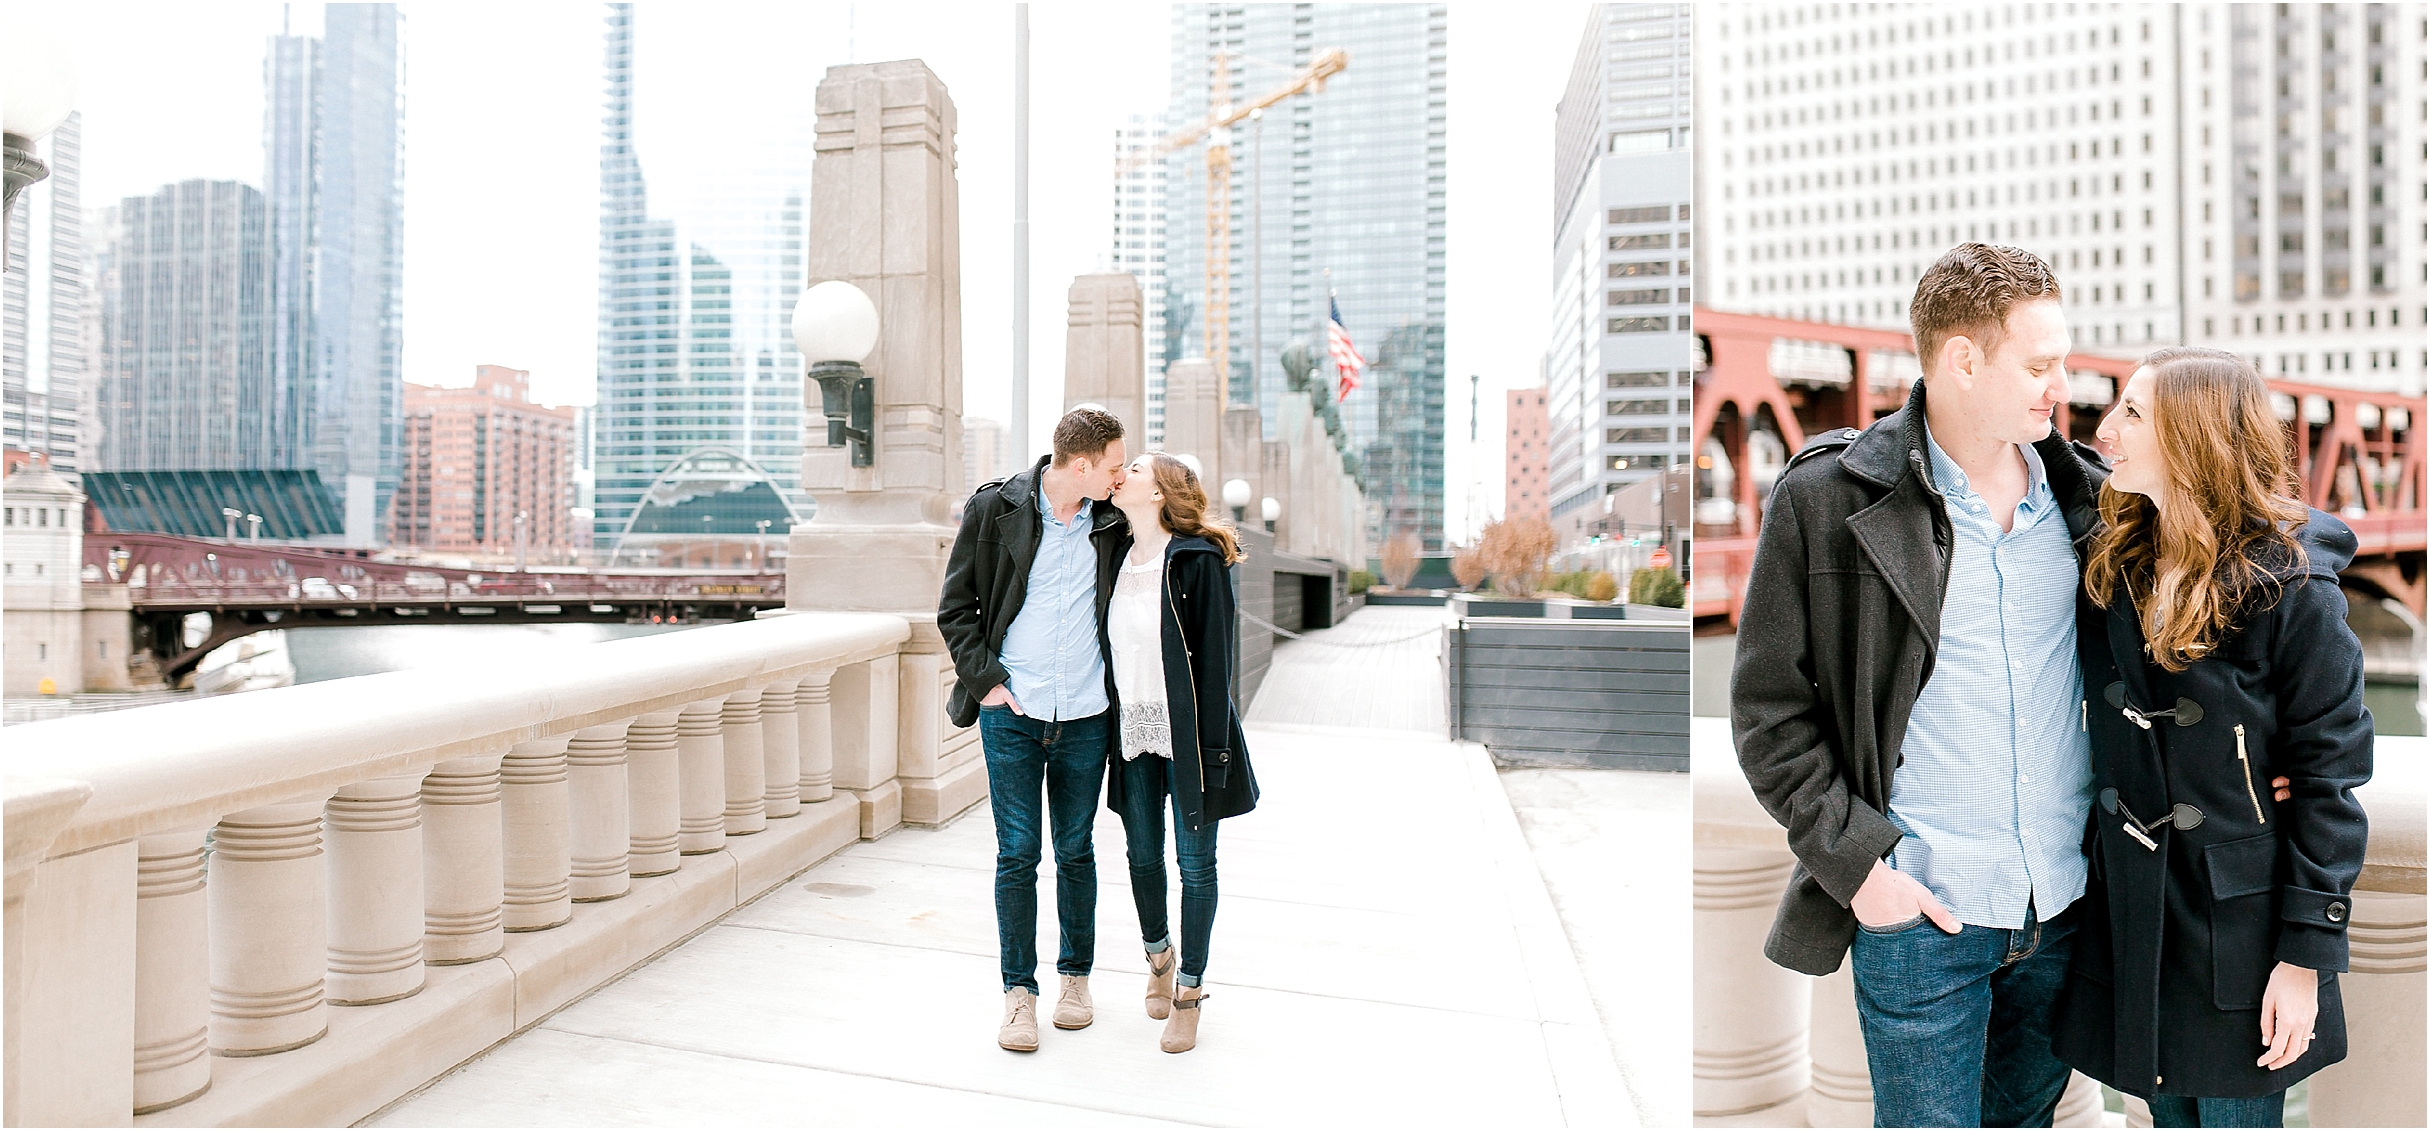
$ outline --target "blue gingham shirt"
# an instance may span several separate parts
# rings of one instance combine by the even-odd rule
[[[1103,657],[1099,645],[1096,597],[1098,559],[1092,541],[1093,503],[1084,499],[1071,522],[1058,522],[1045,494],[1042,474],[1035,502],[1041,517],[1040,542],[1031,566],[1023,605],[1006,631],[1000,659],[1008,674],[1007,687],[1025,716],[1044,721],[1071,721],[1090,717],[1109,710]]]
[[[1961,922],[1986,928],[2021,928],[2030,903],[2038,919],[2055,917],[2084,893],[2087,866],[2080,847],[2092,795],[2089,742],[2079,715],[2082,686],[2073,613],[2080,569],[2065,521],[2037,452],[2020,444],[2031,484],[2004,533],[1964,473],[1926,432],[1933,477],[1943,495],[1955,542],[1935,666],[1914,707],[1890,797],[1890,818],[1905,835],[1891,854],[1891,866],[1923,883]]]

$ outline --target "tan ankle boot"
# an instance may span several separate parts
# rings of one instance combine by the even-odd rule
[[[1202,1008],[1201,1004],[1206,996],[1201,987],[1182,986],[1177,988],[1171,1012],[1160,1041],[1160,1048],[1167,1053],[1186,1052],[1195,1047]]]
[[[1171,1013],[1175,990],[1175,976],[1177,968],[1177,950],[1169,945],[1164,951],[1146,956],[1150,976],[1147,983],[1145,998],[1147,1016],[1153,1019],[1164,1020]]]
[[[1061,975],[1060,996],[1052,1018],[1055,1027],[1067,1030],[1076,1030],[1088,1027],[1093,1022],[1093,1005],[1086,976]]]
[[[1005,1016],[999,1031],[999,1043],[1002,1048],[1014,1051],[1033,1051],[1038,1048],[1039,1036],[1035,1013],[1036,995],[1026,989],[1016,988],[1008,991],[1005,996]]]

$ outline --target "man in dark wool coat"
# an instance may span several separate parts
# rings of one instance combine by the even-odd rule
[[[1879,1126],[2050,1126],[2070,1070],[2052,1055],[2049,1027],[2088,873],[2081,844],[2093,793],[2075,629],[2076,591],[2106,464],[2052,427],[2069,391],[2064,360],[2072,347],[2058,283],[2047,263],[2018,248],[1966,243],[1947,252],[1918,279],[1910,314],[1922,375],[1904,406],[1864,430],[1835,430],[1814,440],[1784,470],[1768,500],[1745,600],[1732,683],[1733,730],[1743,768],[1757,797],[1785,828],[1797,862],[1765,950],[1774,962],[1812,975],[1828,974],[1850,955]]]

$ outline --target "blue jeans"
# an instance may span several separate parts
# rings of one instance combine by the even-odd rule
[[[2069,912],[2038,924],[2030,907],[2023,928],[2011,930],[1968,925],[1952,936],[1922,918],[1877,929],[1860,925],[1850,953],[1855,995],[1872,1078],[1876,1127],[2048,1127],[2069,1078],[2069,1070],[2051,1051],[2049,1030],[2055,999],[2067,971],[2076,916]]]
[[[1163,838],[1165,811],[1172,811],[1181,885],[1181,948],[1177,985],[1201,986],[1218,898],[1216,863],[1217,821],[1193,832],[1182,823],[1177,805],[1167,805],[1173,774],[1178,772],[1172,759],[1142,753],[1121,765],[1126,800],[1119,812],[1125,828],[1131,884],[1144,942],[1150,954],[1159,953],[1171,944]]]
[[[2247,1127],[2274,1128],[2283,1126],[2283,1112],[2286,1093],[2282,1091],[2263,1097],[2242,1099],[2155,1096],[2149,1103],[2155,1127]]]
[[[1063,975],[1087,976],[1092,970],[1097,884],[1092,832],[1110,734],[1106,713],[1065,722],[1047,722],[1020,716],[1007,707],[983,707],[979,719],[998,849],[995,889],[1003,986],[1037,991],[1037,873],[1041,860],[1041,816],[1051,821],[1061,948],[1056,970]]]

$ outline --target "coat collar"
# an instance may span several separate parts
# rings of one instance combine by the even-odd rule
[[[1925,425],[1927,393],[1925,380],[1916,380],[1903,406],[1865,430],[1841,456],[1841,465],[1851,473],[1885,490],[1894,489],[1902,477],[1913,475],[1936,500],[1941,495],[1931,476]],[[2056,428],[2032,446],[2066,518],[2072,538],[2081,539],[2096,527],[2098,490],[2108,475],[2106,460],[2090,447],[2067,441]]]
[[[1006,478],[999,490],[1009,506],[998,521],[1006,536],[1033,549],[1041,533],[1044,516],[1039,508],[1042,477],[1051,460],[1051,456],[1041,456],[1031,467]],[[1091,537],[1101,536],[1117,528],[1128,529],[1120,510],[1102,501],[1091,501]]]

